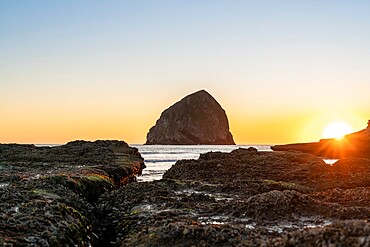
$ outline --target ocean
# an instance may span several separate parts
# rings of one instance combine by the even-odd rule
[[[137,148],[144,159],[146,167],[143,171],[143,175],[137,177],[138,181],[141,182],[157,180],[161,179],[163,175],[171,166],[175,164],[177,160],[186,159],[198,159],[201,153],[206,153],[212,151],[230,152],[231,151],[239,148],[240,147],[244,148],[253,147],[257,148],[258,151],[273,151],[270,149],[270,145],[130,145]]]

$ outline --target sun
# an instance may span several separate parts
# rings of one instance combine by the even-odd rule
[[[334,138],[339,140],[343,138],[345,135],[350,133],[353,132],[353,128],[348,124],[344,122],[339,121],[335,121],[328,124],[323,131],[322,136],[322,138],[326,139],[329,138]]]

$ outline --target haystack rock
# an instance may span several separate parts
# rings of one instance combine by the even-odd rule
[[[292,150],[299,151],[312,154],[323,157],[332,158],[354,157],[361,158],[370,158],[370,121],[369,119],[367,128],[357,132],[346,135],[343,139],[339,140],[335,139],[323,139],[318,142],[306,143],[302,143],[282,145],[277,145],[270,147],[275,151],[287,151]]]
[[[155,144],[170,145],[195,145],[199,144],[218,145],[234,145],[235,143],[232,135],[229,130],[229,124],[225,111],[221,106],[209,93],[204,90],[201,90],[187,96],[164,111],[153,127],[148,131],[146,144],[149,145]]]

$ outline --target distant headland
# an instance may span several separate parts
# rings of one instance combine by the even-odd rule
[[[323,157],[332,158],[355,157],[366,158],[370,158],[370,121],[369,119],[367,128],[357,132],[346,135],[340,140],[334,139],[323,139],[318,142],[306,143],[301,143],[282,145],[277,145],[270,147],[275,151],[283,151],[294,150],[312,154]]]

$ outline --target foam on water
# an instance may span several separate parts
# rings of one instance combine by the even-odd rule
[[[10,185],[10,184],[6,182],[7,183],[0,183],[0,188],[4,188]]]

